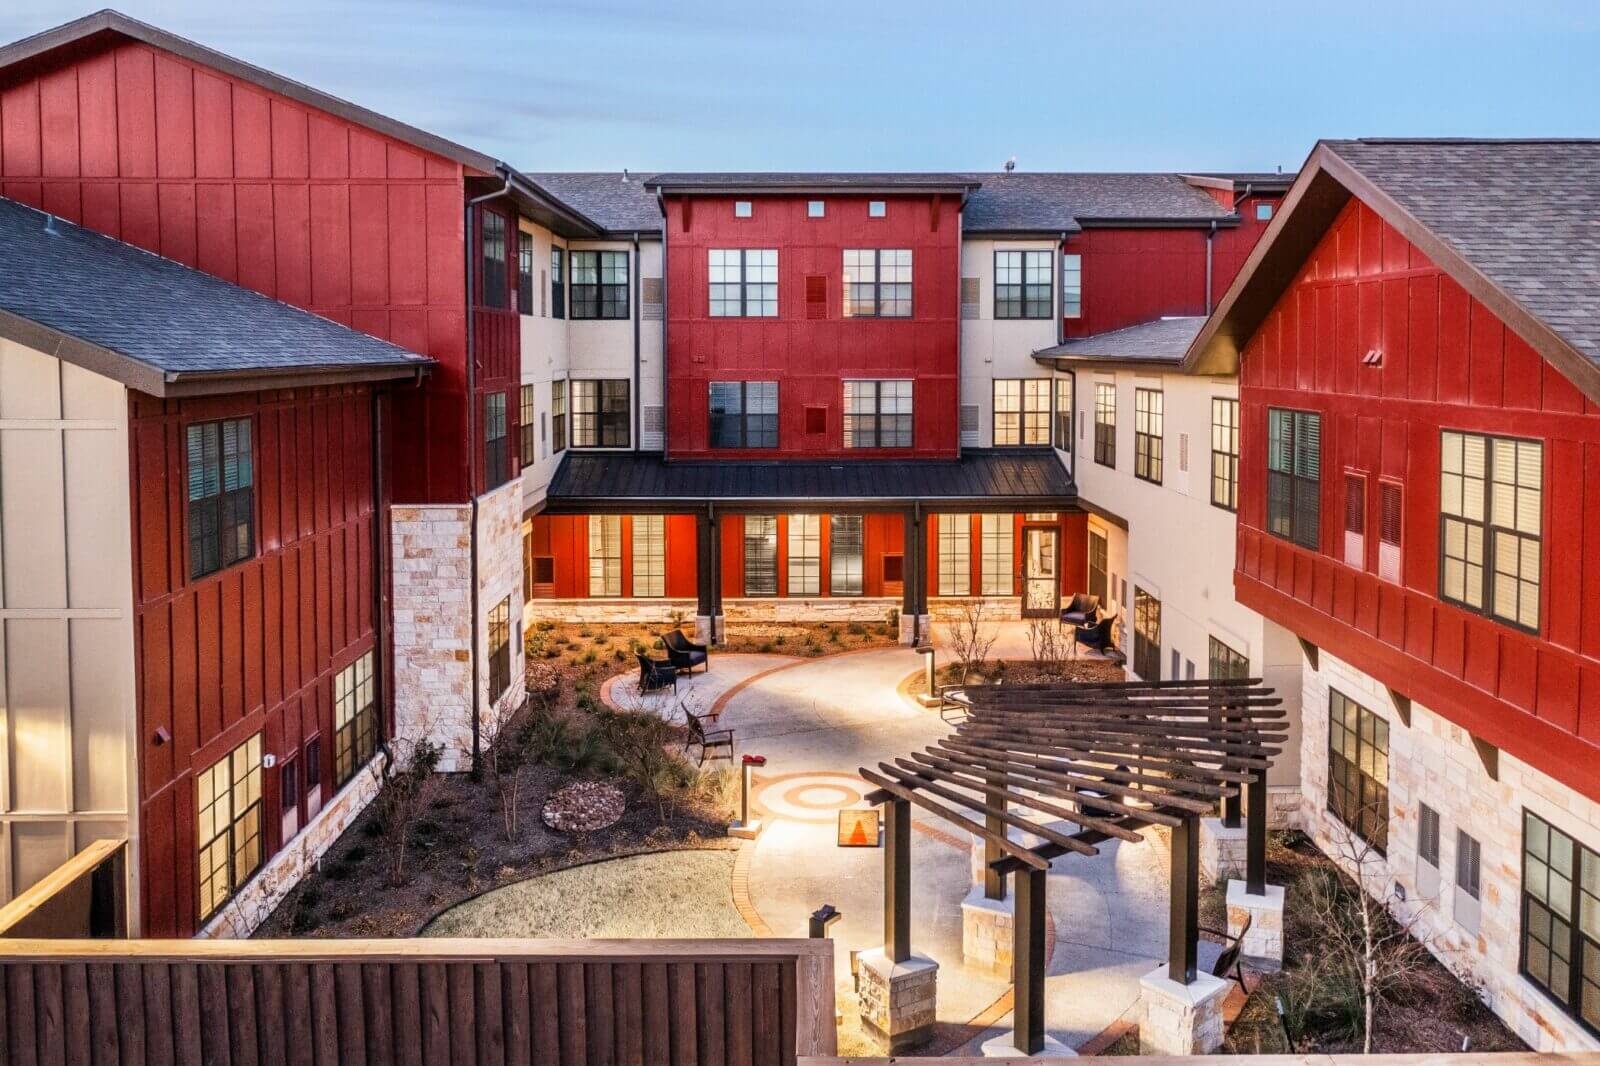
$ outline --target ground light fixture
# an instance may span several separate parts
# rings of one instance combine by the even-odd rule
[[[941,702],[936,690],[936,660],[935,649],[932,644],[924,644],[916,647],[916,651],[923,659],[925,682],[925,691],[918,699],[919,703],[925,707],[938,706]]]
[[[752,818],[750,811],[750,800],[753,771],[755,767],[764,767],[767,761],[766,756],[757,754],[746,754],[741,758],[739,818],[729,825],[729,836],[741,839],[754,839],[759,833],[762,827],[760,819]]]

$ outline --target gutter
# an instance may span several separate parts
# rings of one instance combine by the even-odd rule
[[[640,251],[640,235],[636,230],[632,238],[633,267],[632,278],[634,299],[632,308],[633,328],[633,391],[632,400],[633,428],[632,443],[634,452],[640,450],[642,443],[641,344],[642,302],[642,261]],[[665,279],[663,275],[663,290],[665,285]],[[663,380],[663,392],[666,385]]]
[[[467,432],[466,449],[467,485],[470,502],[469,568],[471,617],[470,622],[469,657],[472,696],[471,701],[472,762],[473,772],[478,772],[481,755],[478,622],[480,609],[479,594],[478,494],[472,479],[477,435],[476,359],[473,300],[474,290],[473,222],[475,208],[486,202],[508,196],[513,189],[513,180],[508,167],[501,190],[469,199],[464,207],[465,217],[466,360]]]

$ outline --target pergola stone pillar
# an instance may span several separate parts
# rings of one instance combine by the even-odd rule
[[[1191,815],[1172,828],[1168,965],[1141,978],[1140,1053],[1176,1055],[1208,1054],[1220,1047],[1224,1033],[1222,1010],[1229,982],[1198,970],[1198,916],[1200,819]]]
[[[936,1018],[938,962],[912,951],[910,941],[910,850],[911,818],[910,803],[902,798],[884,801],[884,946],[864,951],[858,957],[858,1006],[864,1027],[884,1041],[891,1056],[928,1038]]]

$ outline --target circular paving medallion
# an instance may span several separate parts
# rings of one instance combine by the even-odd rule
[[[813,823],[831,823],[837,820],[837,811],[861,805],[867,788],[857,777],[834,773],[787,775],[762,782],[756,789],[754,800],[770,817]]]

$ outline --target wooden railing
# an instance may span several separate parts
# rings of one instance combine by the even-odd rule
[[[126,838],[104,838],[89,845],[0,908],[0,938],[32,938],[123,937],[126,932],[126,893],[125,888]]]
[[[589,941],[421,939],[402,941],[0,941],[0,1063],[202,1063],[314,1066],[351,1063],[444,1066],[464,1063],[598,1066],[603,1063],[669,1063],[673,1066],[784,1066],[836,1051],[832,943],[825,940],[721,940]]]

